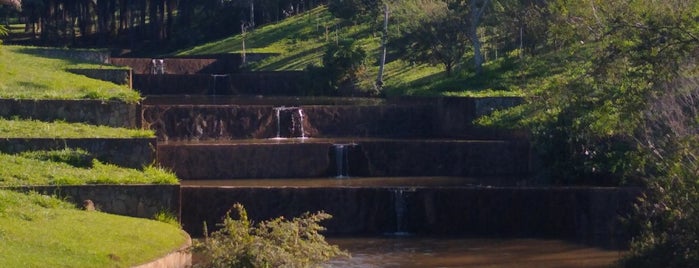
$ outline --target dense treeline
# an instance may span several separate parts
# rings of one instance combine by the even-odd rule
[[[244,27],[249,28],[257,25],[279,21],[285,17],[312,8],[325,2],[321,0],[250,0],[244,1],[222,0],[23,0],[18,16],[26,26],[25,32],[30,33],[32,37],[43,44],[77,46],[116,46],[133,49],[156,48],[161,50],[165,47],[181,47],[237,33]]]

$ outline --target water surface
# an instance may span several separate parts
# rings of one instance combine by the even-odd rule
[[[403,268],[420,267],[556,267],[608,267],[618,260],[623,252],[584,246],[569,242],[557,240],[525,239],[462,239],[403,237],[387,237],[383,238],[328,238],[329,243],[337,245],[351,253],[352,258],[338,258],[326,263],[323,267],[399,267]]]

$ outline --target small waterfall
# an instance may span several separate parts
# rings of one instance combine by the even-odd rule
[[[349,178],[349,148],[352,144],[333,144],[335,154],[336,170],[336,178]]]
[[[391,235],[401,236],[410,235],[407,224],[408,220],[408,215],[409,211],[408,204],[408,200],[410,193],[415,191],[413,191],[399,188],[391,190],[394,203],[394,211],[396,222],[396,226],[394,231]]]
[[[151,62],[151,68],[152,74],[165,74],[165,67],[164,60],[162,59],[152,59]]]
[[[280,139],[281,137],[281,120],[280,116],[281,110],[285,108],[284,106],[280,107],[275,107],[274,109],[276,116],[276,122],[277,130],[276,137],[274,138]]]
[[[279,107],[274,107],[276,119],[277,133],[275,139],[293,138],[297,138],[306,139],[307,137],[305,133],[304,126],[304,119],[305,117],[302,108],[298,107],[288,107],[283,106]]]
[[[213,80],[212,91],[212,95],[217,95],[217,86],[218,88],[217,82],[219,78],[226,78],[230,75],[226,74],[211,74],[212,80]],[[224,79],[223,81],[225,82],[226,80]]]
[[[306,138],[304,128],[304,116],[303,111],[300,107],[298,110],[299,122],[300,135],[301,138],[304,139]]]

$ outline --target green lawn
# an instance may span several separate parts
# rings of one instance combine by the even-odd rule
[[[156,221],[113,215],[99,212],[77,210],[71,204],[54,198],[33,193],[22,194],[0,189],[0,263],[0,267],[129,267],[151,261],[179,248],[186,240],[186,235],[176,226]]]
[[[360,24],[343,23],[328,12],[326,7],[322,6],[309,11],[286,19],[278,23],[262,26],[245,35],[246,52],[269,53],[279,54],[248,66],[253,71],[264,71],[304,70],[309,64],[322,65],[321,59],[327,43],[334,43],[338,39],[353,39],[367,52],[366,71],[359,76],[361,88],[371,89],[378,73],[378,60],[381,36],[370,23]],[[467,66],[458,67],[454,75],[448,77],[442,67],[425,64],[416,64],[394,56],[386,64],[384,76],[384,94],[391,95],[447,96],[522,96],[511,64],[515,60],[504,57],[485,65],[486,75],[475,77]],[[241,53],[243,35],[236,35],[230,37],[177,52],[177,55],[194,55],[228,53]],[[468,54],[463,61],[469,63]]]
[[[82,75],[70,73],[66,69],[75,68],[116,68],[108,65],[93,64],[73,59],[63,58],[53,58],[42,56],[39,48],[16,46],[0,46],[0,98],[21,99],[85,99],[120,100],[132,103],[140,101],[140,94],[126,86],[89,78]]]
[[[0,118],[0,138],[150,138],[155,137],[154,131],[149,130],[120,128],[90,125],[81,123],[53,122],[45,122],[33,120],[21,120],[17,119],[13,120],[4,119]]]
[[[25,153],[17,155],[0,154],[0,163],[4,164],[0,172],[0,186],[56,185],[112,184],[178,184],[178,179],[173,173],[156,167],[146,167],[142,170],[121,167],[110,164],[106,164],[92,159],[83,152],[68,150],[60,150],[62,151],[34,152]]]

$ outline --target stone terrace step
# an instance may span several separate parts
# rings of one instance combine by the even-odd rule
[[[170,168],[182,179],[189,180],[206,179],[259,178],[330,177],[342,173],[352,176],[377,177],[396,176],[519,176],[528,174],[529,165],[529,144],[523,141],[509,140],[499,140],[481,141],[465,140],[355,139],[295,139],[281,140],[267,139],[265,140],[242,140],[223,142],[179,143],[175,142],[162,142],[158,144],[158,161],[162,166]]]

